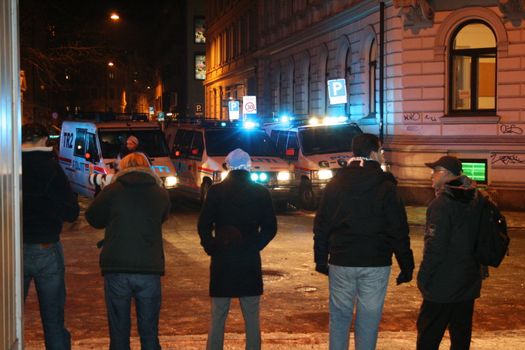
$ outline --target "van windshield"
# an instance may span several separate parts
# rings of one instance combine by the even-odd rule
[[[163,136],[160,130],[99,130],[99,137],[102,150],[102,156],[107,159],[116,158],[125,147],[127,138],[132,135],[136,137],[139,140],[138,151],[144,153],[149,157],[168,157],[168,149]]]
[[[208,155],[213,156],[225,156],[230,152],[239,147],[251,156],[267,156],[278,157],[275,146],[266,133],[262,130],[252,130],[229,128],[223,129],[211,129],[205,131],[206,139],[206,147]]]
[[[363,133],[357,126],[348,124],[343,125],[331,125],[305,128],[299,130],[299,136],[303,154],[306,155],[321,154],[345,152],[351,152],[352,148],[352,141],[354,136]]]

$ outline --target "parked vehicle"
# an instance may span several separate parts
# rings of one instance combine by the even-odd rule
[[[119,120],[101,122],[97,121],[73,120],[62,123],[59,152],[59,162],[69,179],[73,189],[76,193],[93,198],[103,185],[110,182],[112,176],[117,170],[117,161],[128,137],[133,134],[139,141],[139,151],[145,153],[151,162],[151,166],[163,181],[164,187],[171,192],[175,187],[177,182],[176,171],[169,157],[169,152],[162,131],[157,123]]]
[[[299,207],[309,210],[316,209],[322,190],[339,169],[346,166],[348,161],[352,157],[351,148],[353,137],[363,132],[356,124],[348,122],[346,117],[328,117],[321,120],[317,118],[294,120],[287,119],[266,124],[264,128],[276,145],[279,156],[294,166],[295,182],[293,196]]]
[[[240,148],[249,154],[252,162],[251,179],[269,188],[275,205],[279,209],[286,209],[293,180],[293,175],[287,163],[279,158],[274,144],[263,130],[252,125],[235,122],[198,120],[191,122],[181,122],[167,127],[165,131],[166,138],[171,152],[171,156],[179,176],[179,182],[177,191],[201,202],[202,203],[210,186],[214,183],[222,181],[227,175],[228,171],[225,165],[225,158],[233,149]]]

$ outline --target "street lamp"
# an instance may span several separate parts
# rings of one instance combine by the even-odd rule
[[[113,79],[113,72],[110,72],[110,68],[111,70],[115,65],[112,60],[107,63],[106,75],[105,80],[106,89],[105,87],[105,111],[108,112],[109,112],[108,98],[109,90],[109,79]]]
[[[115,22],[120,20],[120,16],[115,12],[113,12],[112,14],[111,12],[110,19]]]

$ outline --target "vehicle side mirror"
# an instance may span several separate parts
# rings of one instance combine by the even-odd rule
[[[100,161],[100,157],[95,153],[93,154],[89,152],[86,152],[85,155],[85,159],[93,163],[98,163]]]

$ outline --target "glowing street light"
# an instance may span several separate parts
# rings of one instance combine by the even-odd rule
[[[113,21],[118,21],[120,20],[120,16],[117,13],[113,12],[112,14],[111,12],[110,19]]]
[[[113,67],[114,65],[115,64],[111,61],[109,61],[107,65],[110,67]]]

